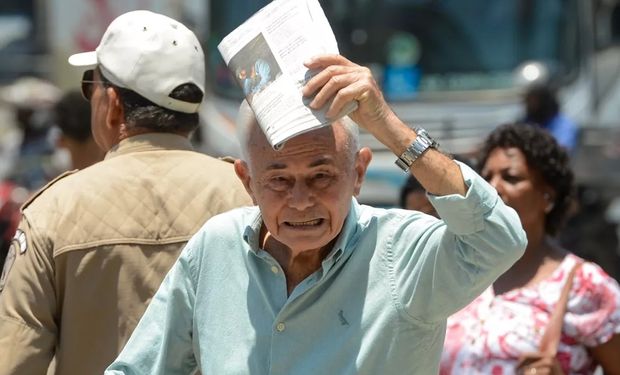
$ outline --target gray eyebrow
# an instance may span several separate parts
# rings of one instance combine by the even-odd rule
[[[333,159],[328,157],[322,157],[314,161],[309,164],[309,167],[315,167],[323,165],[329,165],[333,164]],[[270,165],[265,169],[269,170],[273,170],[286,169],[288,166],[284,163],[277,162]]]

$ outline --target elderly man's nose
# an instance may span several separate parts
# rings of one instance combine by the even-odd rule
[[[301,181],[297,181],[291,189],[289,199],[289,206],[290,206],[299,210],[302,210],[312,205],[313,203],[313,194],[310,188],[305,182]]]

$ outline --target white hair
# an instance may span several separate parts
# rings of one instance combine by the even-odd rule
[[[346,140],[345,149],[350,152],[351,160],[355,160],[355,154],[359,151],[360,147],[359,134],[359,127],[349,116],[345,116],[338,121],[342,124],[348,136]]]
[[[258,125],[255,115],[251,107],[246,100],[243,100],[239,108],[239,109],[236,121],[237,139],[241,148],[241,159],[249,163],[249,158],[250,156],[248,152],[250,145],[250,136],[252,128]],[[355,160],[355,155],[359,150],[360,146],[359,141],[359,126],[348,116],[346,116],[333,123],[339,122],[344,128],[348,136],[345,142],[345,149],[350,152],[351,160]]]
[[[249,161],[249,153],[248,155],[250,132],[254,126],[258,126],[255,115],[253,111],[247,101],[248,100],[243,100],[239,108],[236,120],[236,129],[237,137],[241,150],[241,159],[247,162]]]

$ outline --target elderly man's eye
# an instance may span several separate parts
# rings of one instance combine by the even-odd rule
[[[269,187],[274,190],[279,191],[283,191],[287,189],[291,186],[291,181],[290,179],[283,176],[275,176],[269,179]]]
[[[312,185],[315,187],[322,188],[328,186],[332,180],[332,176],[331,174],[320,172],[322,173],[316,173],[312,178]]]

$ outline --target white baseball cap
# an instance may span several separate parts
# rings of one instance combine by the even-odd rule
[[[197,113],[200,103],[192,103],[172,98],[169,95],[174,89],[183,84],[192,83],[199,87],[204,94],[205,68],[204,53],[198,40],[192,31],[178,21],[163,15],[144,10],[139,10],[126,13],[116,18],[108,27],[95,51],[74,54],[67,59],[71,65],[92,68],[98,67],[106,78],[114,85],[134,91],[159,106],[184,113]]]

